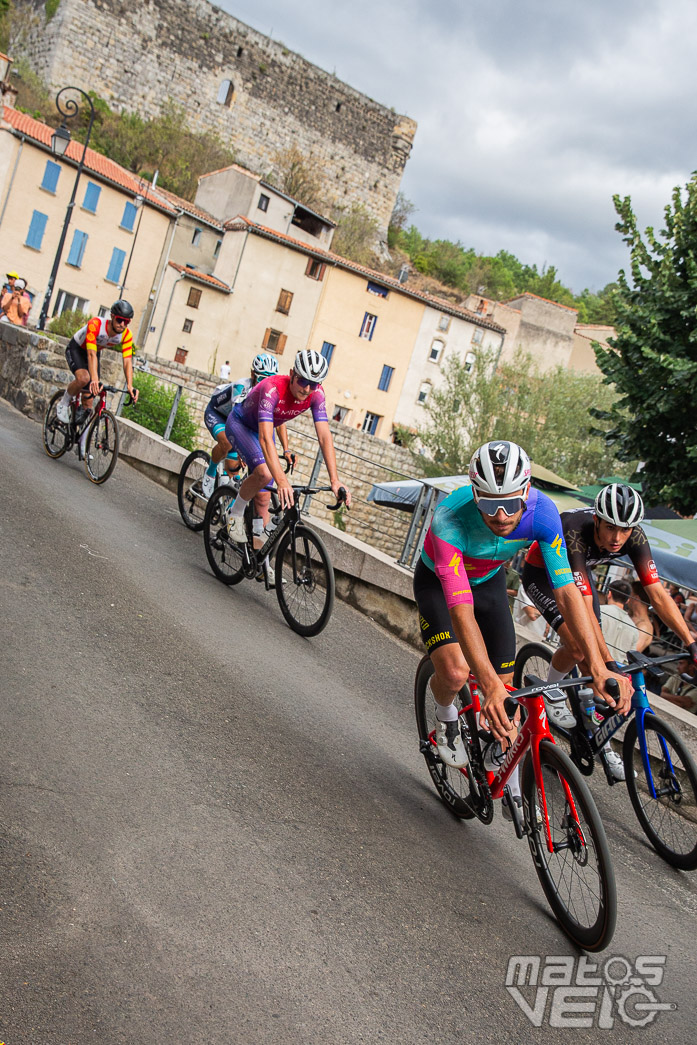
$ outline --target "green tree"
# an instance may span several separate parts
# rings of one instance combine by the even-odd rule
[[[695,420],[695,402],[697,398],[697,174],[693,176],[684,190],[677,186],[664,212],[665,228],[656,236],[652,227],[640,234],[629,197],[613,199],[619,220],[616,226],[630,250],[631,282],[621,270],[617,296],[617,335],[607,350],[596,344],[597,363],[620,397],[609,412],[613,426],[606,437],[614,452],[624,461],[638,459],[645,463],[641,473],[642,487],[652,502],[665,501],[684,515],[697,512],[697,424]]]
[[[48,328],[50,333],[61,336],[70,338],[78,330],[88,322],[92,315],[78,310],[67,310],[55,317],[49,323]]]
[[[570,372],[561,367],[541,374],[530,356],[520,353],[495,369],[495,356],[480,350],[470,367],[453,356],[444,364],[444,386],[432,392],[426,407],[428,421],[419,434],[425,457],[421,462],[428,475],[466,473],[471,454],[482,443],[494,438],[509,439],[521,444],[535,462],[556,472],[573,483],[593,482],[601,475],[618,472],[620,465],[601,434],[594,429],[591,406],[611,409],[614,395],[599,376]]]
[[[164,434],[176,392],[174,388],[159,381],[152,374],[136,371],[134,375],[134,385],[139,391],[139,398],[137,404],[130,404],[124,407],[123,415],[146,428],[160,435]],[[197,426],[187,402],[182,398],[179,403],[174,425],[170,437],[171,441],[189,450],[195,449],[197,434]]]

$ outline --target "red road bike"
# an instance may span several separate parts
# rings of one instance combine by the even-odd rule
[[[549,904],[561,926],[573,942],[591,952],[607,948],[615,929],[617,906],[615,881],[605,831],[586,783],[567,755],[555,745],[549,729],[542,694],[548,689],[578,685],[578,680],[548,683],[530,676],[527,680],[532,685],[512,692],[506,703],[509,717],[521,708],[520,732],[503,755],[498,772],[489,772],[484,768],[483,739],[492,737],[478,728],[480,702],[477,683],[472,675],[459,694],[459,724],[469,763],[461,770],[446,766],[438,756],[435,738],[435,708],[427,685],[434,668],[427,655],[418,666],[415,683],[415,707],[421,750],[439,795],[451,812],[460,819],[477,818],[487,825],[493,821],[495,800],[507,798],[517,838],[527,837],[535,869]],[[521,762],[522,813],[511,799],[508,784],[515,767]]]

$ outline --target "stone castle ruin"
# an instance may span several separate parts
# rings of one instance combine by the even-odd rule
[[[156,116],[168,98],[186,111],[191,129],[214,131],[234,151],[237,163],[261,174],[271,172],[276,154],[294,145],[323,173],[327,202],[341,207],[360,202],[378,222],[382,234],[387,227],[416,130],[416,122],[380,104],[204,0],[61,0],[49,21],[44,0],[15,0],[13,57],[25,56],[39,75],[55,89],[72,84],[99,94],[116,110],[137,111],[145,117]]]

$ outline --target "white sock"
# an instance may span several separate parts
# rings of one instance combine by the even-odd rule
[[[263,523],[263,519],[255,517],[252,522],[252,528],[254,536],[262,536],[264,528]]]
[[[71,395],[67,391],[64,391],[63,396],[61,402],[66,405],[69,405],[72,399]]]
[[[247,506],[250,502],[242,498],[239,492],[229,511],[229,518],[240,518],[242,517]]]
[[[568,671],[561,671],[550,664],[548,672],[547,681],[552,682],[560,681],[568,675]]]

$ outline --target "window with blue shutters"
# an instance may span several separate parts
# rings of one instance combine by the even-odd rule
[[[126,252],[118,248],[113,248],[110,264],[106,277],[107,281],[117,284],[120,282],[121,273],[126,256]]]
[[[88,182],[86,188],[82,208],[92,213],[96,213],[98,201],[101,193],[101,187],[93,182]]]
[[[386,365],[383,366],[381,377],[378,386],[378,390],[388,391],[392,377],[394,372],[394,368]]]
[[[61,170],[60,165],[50,160],[47,160],[43,178],[41,188],[51,193],[55,194]]]
[[[381,417],[382,416],[368,411],[365,416],[362,426],[362,431],[375,436]]]
[[[25,245],[33,249],[40,250],[47,221],[47,215],[34,210],[32,216],[26,240]]]
[[[335,345],[331,343],[324,341],[321,350],[321,354],[327,361],[327,363],[330,363],[335,347]]]
[[[74,233],[69,255],[67,259],[67,264],[77,267],[81,267],[84,255],[86,242],[88,238],[87,234],[79,230],[75,230]]]
[[[121,227],[129,231],[133,231],[137,212],[136,206],[132,202],[128,201],[125,204],[123,216],[121,222]]]

